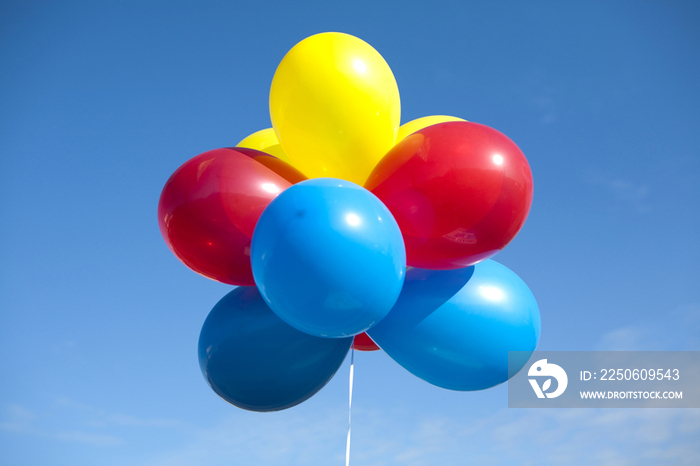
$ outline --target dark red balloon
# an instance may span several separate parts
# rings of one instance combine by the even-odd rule
[[[231,149],[246,155],[265,166],[284,178],[291,183],[295,184],[301,181],[308,179],[304,174],[286,162],[264,152],[253,149],[240,147],[235,147]]]
[[[208,151],[189,160],[176,170],[166,183],[161,194],[158,207],[158,219],[161,233],[171,251],[187,266],[201,275],[227,284],[248,286],[254,284],[250,260],[250,247],[253,230],[262,211],[277,194],[293,184],[301,174],[291,166],[265,153],[250,149],[229,148]]]
[[[365,332],[355,335],[353,344],[355,349],[361,351],[375,351],[381,349],[371,339]]]
[[[446,122],[424,128],[410,135],[389,151],[369,176],[365,186],[383,201],[395,217],[401,229],[406,247],[407,265],[427,269],[453,269],[469,266],[493,256],[512,240],[524,224],[532,202],[533,184],[529,164],[520,149],[505,135],[487,126],[469,122]]]

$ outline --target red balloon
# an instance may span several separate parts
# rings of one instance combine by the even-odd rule
[[[309,179],[301,172],[288,163],[264,152],[248,148],[236,147],[231,150],[243,153],[281,176],[291,183],[294,184]]]
[[[353,345],[354,343],[354,349],[361,351],[375,351],[381,349],[374,342],[365,332],[355,335]]]
[[[524,224],[532,202],[533,184],[529,164],[520,149],[505,135],[487,126],[470,122],[447,122],[424,128],[412,134],[391,149],[375,168],[364,185],[384,202],[396,219],[401,229],[406,247],[408,266],[427,269],[453,269],[469,266],[493,256],[512,240]]]
[[[176,170],[166,183],[160,197],[158,209],[158,218],[161,233],[171,251],[187,266],[201,275],[227,284],[249,286],[254,284],[250,260],[250,247],[253,230],[262,211],[277,194],[291,185],[300,174],[297,170],[272,156],[252,149],[227,148],[209,151],[192,158]]]

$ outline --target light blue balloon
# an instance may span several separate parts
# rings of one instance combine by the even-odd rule
[[[311,335],[334,338],[351,336],[367,330],[387,315],[399,296],[405,275],[406,256],[402,235],[393,216],[380,200],[369,191],[349,181],[327,178],[316,178],[293,185],[281,193],[266,207],[256,225],[252,239],[251,260],[254,279],[264,299],[279,317],[292,326]]]
[[[315,337],[299,331],[286,324],[270,310],[255,287],[238,287],[221,299],[209,314],[201,330],[198,349],[200,367],[205,378],[213,390],[226,401],[240,408],[258,412],[282,410],[297,405],[317,393],[332,377],[341,365],[352,343],[353,338],[331,339]]]
[[[401,295],[389,315],[366,333],[392,358],[415,375],[433,384],[444,388],[463,391],[486,389],[506,381],[521,369],[537,345],[540,334],[540,314],[535,298],[527,286],[515,273],[495,261],[488,260],[467,268],[443,271],[409,268]],[[511,362],[509,374],[508,351],[525,351],[516,363]]]

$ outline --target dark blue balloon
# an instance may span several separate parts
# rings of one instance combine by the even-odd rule
[[[198,350],[200,367],[205,378],[214,391],[225,400],[238,407],[253,411],[276,411],[292,407],[308,399],[316,393],[331,379],[342,363],[352,343],[353,338],[331,339],[315,337],[299,331],[286,324],[270,310],[255,287],[239,287],[229,293],[216,304],[205,321],[200,334]]]
[[[405,275],[406,256],[401,232],[393,216],[380,200],[369,191],[349,181],[327,178],[317,178],[295,184],[278,195],[264,210],[255,227],[251,249],[251,261],[255,282],[267,303],[279,317],[294,327],[313,335],[332,338],[350,336],[363,332],[387,315],[399,296]]]
[[[492,260],[488,260],[467,268],[443,271],[408,268],[402,294],[389,315],[367,332],[380,348],[402,366],[415,375],[437,386],[455,390],[477,390],[489,388],[505,381],[519,371],[529,358],[528,352],[509,370],[508,351],[534,352],[540,336],[540,315],[534,296],[522,280],[506,267]]]

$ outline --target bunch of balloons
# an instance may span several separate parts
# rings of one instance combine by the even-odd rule
[[[199,339],[199,364],[206,379],[215,392],[234,405],[254,411],[275,411],[299,404],[321,389],[337,371],[354,341],[356,349],[381,349],[410,372],[440,387],[457,390],[481,390],[508,380],[508,351],[534,351],[540,334],[538,305],[529,289],[511,270],[488,259],[506,246],[523,226],[532,202],[533,182],[528,162],[518,147],[503,134],[486,126],[447,116],[429,116],[400,125],[400,98],[395,78],[383,57],[364,41],[343,33],[322,33],[304,39],[285,55],[272,80],[269,103],[272,126],[248,136],[235,147],[207,151],[182,164],[164,185],[158,208],[159,228],[169,248],[188,267],[206,277],[237,286],[214,307],[204,324]]]

